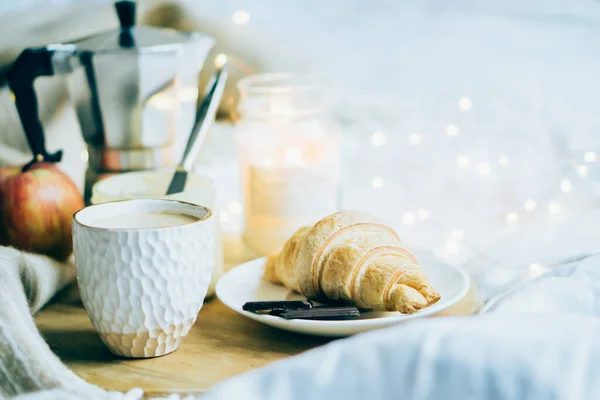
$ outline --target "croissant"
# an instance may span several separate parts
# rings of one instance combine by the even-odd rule
[[[413,313],[438,301],[441,297],[432,286],[415,258],[402,244],[396,232],[371,215],[357,211],[342,211],[326,217],[313,226],[299,228],[284,245],[279,253],[267,258],[263,277],[269,281],[282,284],[289,288],[317,301],[330,300],[352,303],[361,308]]]

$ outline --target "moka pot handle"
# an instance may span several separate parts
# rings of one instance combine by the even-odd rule
[[[44,130],[39,118],[37,98],[34,87],[34,83],[37,77],[44,76],[51,76],[56,74],[70,72],[70,66],[69,59],[76,49],[73,45],[52,45],[46,47],[25,49],[16,60],[9,71],[7,77],[8,85],[12,92],[18,114],[34,159],[24,168],[37,161],[59,162],[62,157],[62,149],[52,154],[46,151]]]

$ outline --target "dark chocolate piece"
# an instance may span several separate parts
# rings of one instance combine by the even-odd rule
[[[360,316],[360,311],[355,307],[332,307],[324,306],[322,307],[316,307],[308,309],[286,310],[282,311],[270,312],[271,315],[276,315],[286,319],[298,319],[321,320],[343,320],[352,319]]]
[[[243,306],[243,311],[256,312],[280,312],[288,310],[310,309],[312,307],[312,303],[309,301],[304,301],[298,300],[296,301],[268,301],[246,302]]]

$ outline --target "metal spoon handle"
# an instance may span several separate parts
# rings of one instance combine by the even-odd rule
[[[217,70],[207,85],[206,93],[198,110],[195,121],[180,163],[178,169],[182,169],[188,172],[192,167],[192,165],[205,140],[208,130],[214,120],[215,116],[223,94],[228,74],[224,67]]]

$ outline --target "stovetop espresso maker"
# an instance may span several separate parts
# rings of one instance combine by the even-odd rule
[[[34,82],[37,77],[69,73],[69,90],[89,156],[86,177],[86,200],[88,200],[92,185],[103,176],[127,171],[151,169],[172,166],[178,161],[175,147],[176,133],[189,132],[194,122],[199,73],[214,42],[213,38],[197,33],[185,33],[171,30],[135,25],[135,3],[131,1],[117,1],[115,5],[120,24],[119,28],[64,44],[56,44],[24,50],[14,63],[8,75],[8,83],[13,93],[17,110],[35,160],[61,161],[62,151],[51,154],[46,151],[43,126],[39,120]],[[182,113],[182,98],[188,102],[193,101],[192,112]],[[186,141],[185,137],[176,139]]]

